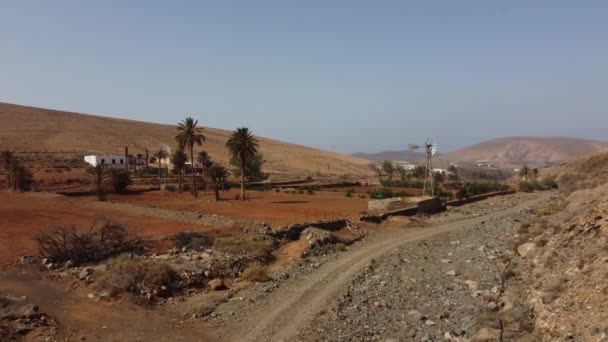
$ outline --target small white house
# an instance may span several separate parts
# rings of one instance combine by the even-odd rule
[[[89,155],[84,157],[84,161],[93,166],[94,167],[101,164],[103,168],[124,168],[126,163],[125,156],[115,155]]]
[[[434,173],[438,173],[445,174],[447,173],[447,170],[446,169],[438,168],[434,168],[433,171]]]

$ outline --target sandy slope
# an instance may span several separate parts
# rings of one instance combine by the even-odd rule
[[[72,151],[82,153],[124,153],[124,146],[129,145],[131,154],[144,153],[145,148],[152,150],[165,145],[174,146],[174,126],[105,117],[0,103],[0,122],[9,124],[0,125],[0,146],[18,151]],[[311,174],[318,172],[337,174],[354,174],[358,175],[371,174],[367,167],[367,160],[306,147],[265,138],[260,138],[262,150],[267,161],[266,169],[273,172],[282,173]],[[205,127],[207,139],[204,148],[213,158],[222,162],[227,162],[228,158],[224,145],[230,132],[226,130]]]

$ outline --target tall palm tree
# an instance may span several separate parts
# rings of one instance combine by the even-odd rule
[[[524,165],[520,171],[520,177],[524,178],[527,182],[529,175],[530,177],[530,170],[528,166],[526,165]]]
[[[177,172],[178,176],[178,191],[182,193],[182,175],[186,164],[187,158],[187,156],[183,149],[179,148],[178,149],[174,151],[172,156],[171,157],[171,161],[174,166],[174,168]]]
[[[193,194],[196,198],[198,196],[194,167],[194,146],[196,145],[201,146],[206,139],[206,138],[203,134],[203,127],[197,127],[198,121],[190,117],[188,117],[176,126],[177,134],[175,139],[179,147],[184,148],[188,148],[190,152],[190,159],[192,163],[192,186]]]
[[[209,187],[214,191],[216,201],[219,201],[219,191],[224,190],[226,185],[226,181],[229,175],[228,170],[224,167],[218,164],[212,164],[208,170]]]
[[[156,159],[158,162],[159,183],[160,184],[162,177],[162,170],[161,161],[166,158],[168,157],[168,153],[163,146],[159,150],[155,151],[153,155]]]
[[[237,158],[240,162],[241,193],[240,198],[243,202],[245,199],[245,168],[246,162],[249,158],[253,158],[259,149],[259,143],[246,126],[235,130],[227,141],[226,146],[231,156]]]
[[[205,170],[209,168],[213,165],[213,161],[209,155],[206,151],[200,151],[197,155],[197,162],[201,163],[202,167],[202,176],[206,175],[205,174]]]
[[[12,166],[15,159],[13,152],[9,151],[10,150],[6,150],[1,153],[3,167],[7,175],[7,188],[11,188],[13,181],[12,183],[13,167]]]

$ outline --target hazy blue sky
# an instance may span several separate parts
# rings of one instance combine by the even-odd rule
[[[437,137],[443,151],[497,136],[526,135],[576,136],[608,140],[608,1],[600,1],[312,1],[61,1],[0,1],[0,101],[172,124],[191,114],[205,126],[231,129],[244,124],[263,136],[340,152],[373,151],[404,148],[431,135]]]

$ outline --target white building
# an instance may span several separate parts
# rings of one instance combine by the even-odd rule
[[[84,161],[93,166],[101,165],[105,168],[124,168],[126,163],[125,156],[115,155],[89,155],[84,157]]]
[[[434,168],[433,171],[434,173],[438,173],[445,174],[447,173],[447,170],[446,169],[438,168]]]

